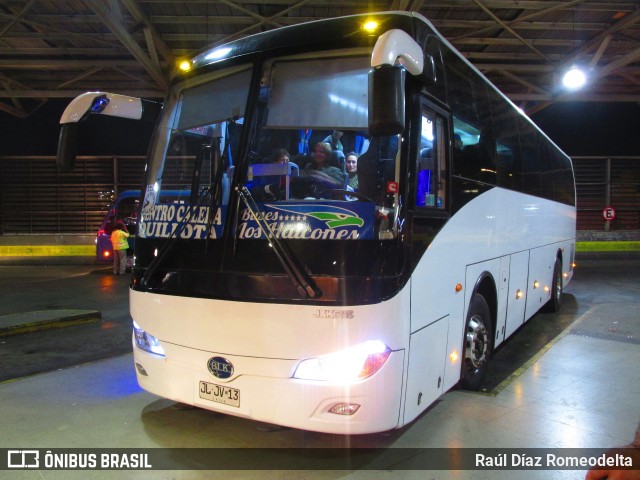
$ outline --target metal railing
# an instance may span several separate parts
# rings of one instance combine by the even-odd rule
[[[123,190],[140,188],[144,168],[145,156],[79,156],[76,161],[76,168],[71,173],[61,173],[57,170],[54,156],[5,156],[0,158],[0,235],[12,234],[67,233],[95,233],[99,227],[115,196]]]
[[[573,157],[576,182],[578,215],[577,216],[577,230],[635,230],[640,229],[640,157],[632,156],[582,157]],[[614,220],[606,221],[602,214],[604,207],[613,207],[616,214]]]

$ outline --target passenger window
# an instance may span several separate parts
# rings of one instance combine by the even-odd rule
[[[446,131],[443,118],[439,116],[432,111],[425,108],[422,111],[416,174],[416,207],[446,208],[446,182],[445,137]]]

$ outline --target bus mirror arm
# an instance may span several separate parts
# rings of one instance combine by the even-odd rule
[[[161,103],[143,99],[105,92],[86,92],[73,99],[65,109],[60,120],[61,128],[57,156],[57,166],[60,171],[70,171],[74,168],[77,146],[77,124],[85,120],[92,114],[98,114],[151,122],[155,122],[162,108]]]
[[[61,125],[60,134],[58,144],[56,160],[58,171],[63,172],[68,172],[73,170],[75,166],[76,153],[77,149],[77,123],[67,123]]]

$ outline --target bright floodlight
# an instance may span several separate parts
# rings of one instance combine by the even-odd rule
[[[565,74],[563,78],[563,85],[568,89],[572,90],[576,90],[581,88],[585,85],[586,81],[586,76],[584,72],[575,66],[568,70]]]

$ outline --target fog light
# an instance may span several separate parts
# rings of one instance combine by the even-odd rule
[[[136,370],[137,370],[139,374],[144,376],[148,376],[147,372],[146,371],[143,366],[139,363],[135,363]]]
[[[328,413],[332,413],[340,415],[351,415],[355,414],[361,405],[352,403],[339,403],[332,406]]]

